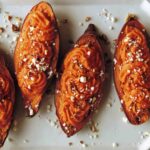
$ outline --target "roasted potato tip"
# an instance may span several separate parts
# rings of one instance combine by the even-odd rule
[[[102,89],[105,76],[104,62],[103,57],[103,52],[104,50],[100,41],[99,37],[93,24],[90,24],[88,28],[85,32],[79,39],[76,43],[74,47],[66,56],[63,63],[61,71],[61,75],[57,82],[56,92],[55,97],[56,113],[59,119],[62,129],[66,133],[68,137],[73,135],[79,131],[87,122],[91,117],[94,111],[99,105],[102,95]]]
[[[19,87],[20,87],[23,96],[24,102],[24,108],[26,109],[28,117],[29,116],[34,116],[38,111],[41,100],[46,88],[48,80],[56,73],[56,66],[58,57],[59,49],[59,33],[56,18],[54,13],[51,7],[48,3],[44,2],[40,2],[40,3],[33,7],[25,19],[21,31],[15,50],[14,57],[14,64]]]
[[[149,38],[144,27],[136,18],[132,18],[124,25],[122,29],[118,38],[114,59],[114,78],[116,89],[120,99],[123,108],[129,121],[133,124],[137,125],[145,122],[149,119],[150,115],[150,55]]]

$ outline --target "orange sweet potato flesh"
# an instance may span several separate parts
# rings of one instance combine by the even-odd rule
[[[135,125],[141,124],[145,122],[149,119],[150,115],[150,50],[148,42],[149,40],[146,31],[144,27],[137,19],[133,18],[131,18],[124,26],[122,29],[120,34],[118,38],[115,54],[114,67],[114,78],[116,87],[122,106],[127,117],[130,122]]]
[[[102,89],[105,75],[104,68],[103,53],[104,49],[103,49],[98,36],[95,30],[95,26],[91,23],[88,28],[85,32],[79,39],[76,43],[74,47],[66,56],[63,63],[60,76],[58,79],[56,89],[55,99],[56,113],[59,119],[62,129],[66,133],[68,137],[73,135],[81,129],[87,122],[91,117],[94,111],[99,105],[101,99],[102,93]]]
[[[4,61],[3,56],[0,56],[0,147],[2,146],[6,138],[11,124],[13,112],[13,108],[15,100],[15,89],[13,80],[10,74],[5,65]]]
[[[59,48],[59,33],[55,15],[51,7],[48,3],[44,2],[40,2],[40,3],[33,7],[32,9],[27,16],[24,22],[21,32],[20,36],[17,43],[14,55],[14,61],[15,69],[19,87],[20,87],[23,96],[24,106],[27,112],[28,116],[34,116],[37,112],[44,93],[49,79],[55,74],[56,70],[56,66],[58,58]]]

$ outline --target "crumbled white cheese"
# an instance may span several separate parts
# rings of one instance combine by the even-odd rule
[[[53,71],[51,69],[48,73],[48,77],[46,78],[50,79],[52,77],[53,73]]]
[[[13,38],[13,42],[16,42],[18,38],[18,36],[14,36]]]
[[[28,76],[26,75],[24,75],[24,79],[28,79]]]
[[[116,22],[117,22],[118,19],[111,14],[108,10],[104,8],[104,10],[103,8],[100,14],[98,15],[103,16],[107,19],[105,20],[108,20],[113,23]]]
[[[74,96],[71,96],[70,99],[73,103],[75,98]]]
[[[52,43],[53,46],[57,45],[55,44],[57,43]]]
[[[31,89],[31,85],[28,85],[28,89]]]
[[[35,28],[32,26],[30,26],[30,32],[32,32]]]
[[[94,86],[92,86],[91,89],[91,91],[94,91]]]
[[[8,38],[10,36],[7,34],[5,34],[5,38]]]
[[[25,143],[29,143],[29,140],[25,139],[24,142]]]
[[[33,81],[34,81],[34,77],[29,78]]]
[[[89,57],[91,55],[91,51],[88,51],[87,54]]]
[[[79,46],[78,44],[75,44],[74,47],[75,48]]]
[[[19,41],[22,42],[23,40],[23,38],[20,38]]]
[[[103,77],[104,73],[103,69],[100,73],[100,77]]]
[[[79,26],[83,26],[84,24],[81,22],[79,22]]]
[[[87,147],[87,144],[83,143],[82,146],[83,148]]]
[[[129,122],[128,121],[128,119],[124,116],[123,118],[122,116],[122,121],[125,123]]]
[[[33,109],[30,107],[32,106],[28,107],[30,117],[31,116],[35,113],[34,112]]]
[[[115,65],[117,62],[117,60],[114,58],[113,60]]]
[[[24,57],[23,62],[26,62],[27,60],[27,58],[25,58]]]
[[[112,145],[113,148],[115,148],[119,146],[119,144],[115,142],[113,142]]]
[[[107,107],[110,107],[108,108],[112,107],[112,103],[111,102],[107,104]]]
[[[124,100],[119,101],[121,102],[121,104],[125,103],[122,101]]]
[[[86,81],[86,77],[82,76],[81,76],[79,80],[80,80],[81,83],[86,83],[87,79]]]
[[[109,30],[113,30],[115,28],[113,26],[109,26]]]
[[[48,50],[46,50],[44,52],[46,56],[48,54]]]
[[[127,73],[130,73],[132,71],[128,70],[127,69]]]

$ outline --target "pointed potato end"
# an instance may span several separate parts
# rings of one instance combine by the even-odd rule
[[[127,22],[131,20],[138,19],[138,17],[134,14],[129,13],[127,17],[125,18],[125,22]]]

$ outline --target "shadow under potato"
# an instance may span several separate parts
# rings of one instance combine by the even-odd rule
[[[65,56],[71,49],[73,45],[73,44],[70,43],[71,40],[73,43],[72,38],[73,29],[70,27],[72,26],[72,22],[69,20],[70,21],[64,24],[62,25],[64,26],[59,26],[60,34],[60,48],[58,62],[57,66],[57,70],[59,71],[63,62]],[[67,18],[67,16],[64,16],[62,13],[60,17],[59,15],[59,18]]]

